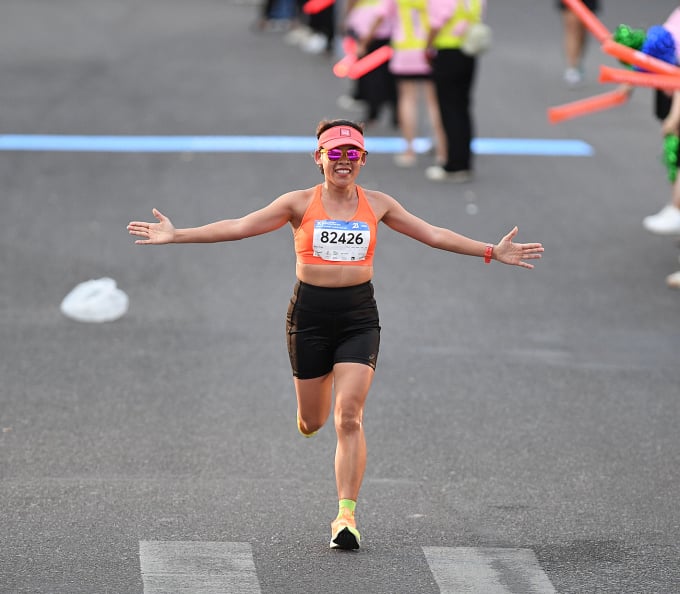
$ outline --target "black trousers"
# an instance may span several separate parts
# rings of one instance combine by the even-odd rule
[[[433,79],[435,84],[442,122],[448,145],[447,161],[443,168],[450,172],[473,169],[471,145],[474,131],[472,112],[472,90],[475,78],[477,59],[467,55],[457,49],[445,49],[439,50],[433,61]]]
[[[392,110],[393,123],[396,123],[396,110],[397,98],[396,83],[394,77],[390,71],[388,61],[361,77],[357,81],[357,98],[365,101],[367,105],[366,121],[370,123],[378,119],[382,107],[386,106]],[[374,39],[369,43],[366,53],[370,53],[381,47],[390,43],[390,39]]]

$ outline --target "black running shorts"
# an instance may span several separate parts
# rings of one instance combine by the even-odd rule
[[[323,376],[332,371],[334,364],[341,362],[355,362],[365,364],[375,369],[379,350],[380,329],[378,312],[372,282],[350,287],[332,288],[318,287],[297,281],[288,309],[286,323],[288,349],[293,375],[300,379],[310,379]]]

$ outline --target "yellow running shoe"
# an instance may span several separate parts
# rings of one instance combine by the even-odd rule
[[[297,427],[300,434],[307,438],[309,438],[316,434],[319,431],[317,430],[310,433],[306,433],[302,430],[301,425],[299,414],[299,413],[297,415]]]
[[[342,509],[337,518],[331,524],[332,537],[330,543],[330,548],[335,549],[354,550],[359,548],[361,537],[359,531],[357,530],[354,515],[349,509]]]

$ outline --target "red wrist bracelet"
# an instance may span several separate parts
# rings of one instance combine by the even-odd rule
[[[489,264],[490,263],[492,258],[494,245],[492,244],[487,244],[485,249],[484,256],[484,260],[485,264]]]

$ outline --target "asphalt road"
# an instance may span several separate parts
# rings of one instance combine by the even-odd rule
[[[232,245],[136,247],[124,227],[157,207],[181,227],[239,216],[294,188],[313,186],[321,178],[307,153],[293,152],[3,150],[0,154],[0,593],[154,593],[152,575],[162,553],[142,543],[219,543],[245,543],[243,571],[264,594],[343,591],[358,594],[428,594],[445,591],[430,552],[527,551],[543,584],[534,592],[635,594],[680,593],[680,475],[680,294],[666,287],[664,277],[679,268],[677,242],[646,233],[640,222],[668,201],[658,122],[652,117],[652,91],[642,89],[623,107],[557,125],[547,123],[546,108],[604,91],[596,81],[599,64],[616,65],[593,44],[588,48],[588,85],[574,92],[563,87],[559,19],[551,1],[490,2],[495,47],[481,59],[475,107],[478,138],[582,140],[594,149],[591,157],[479,154],[475,182],[461,186],[431,183],[424,178],[425,156],[413,171],[395,168],[390,154],[373,150],[359,182],[392,194],[417,215],[481,240],[495,241],[517,224],[520,241],[543,241],[547,252],[532,272],[438,252],[382,228],[374,278],[383,331],[378,371],[366,410],[369,462],[357,512],[364,545],[357,555],[328,550],[329,524],[337,508],[333,472],[334,431],[329,424],[312,440],[301,439],[295,427],[295,402],[284,338],[284,317],[294,280],[294,257],[289,229]],[[335,100],[350,87],[331,73],[332,57],[309,55],[284,43],[280,33],[252,33],[257,6],[217,0],[3,0],[0,21],[0,142],[5,135],[295,136],[312,138],[319,118],[353,115],[339,110]],[[58,304],[77,283],[108,276],[130,297],[129,313],[115,322],[88,325],[63,317]],[[604,24],[646,27],[662,22],[677,3],[610,0],[602,14]],[[198,576],[220,575],[224,567],[203,559]],[[397,138],[385,118],[368,136]],[[478,592],[529,592],[508,577],[503,589]],[[174,591],[215,593],[223,590],[178,585]],[[178,581],[192,579],[174,556]]]

